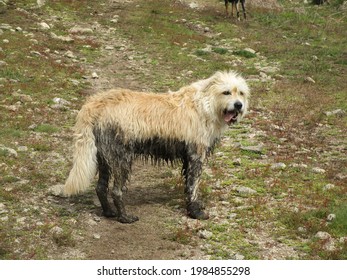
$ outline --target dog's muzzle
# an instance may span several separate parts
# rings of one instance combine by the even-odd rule
[[[242,115],[243,111],[242,109],[243,105],[240,101],[238,101],[233,104],[233,108],[231,110],[229,109],[225,109],[223,112],[224,121],[229,125],[230,125],[237,122],[238,120],[239,115]]]

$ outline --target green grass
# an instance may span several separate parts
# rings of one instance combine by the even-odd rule
[[[35,130],[36,132],[52,134],[53,133],[55,133],[59,131],[59,128],[55,126],[48,124],[41,124],[39,125],[35,128]]]
[[[256,54],[253,53],[249,51],[245,50],[237,50],[232,52],[234,53],[232,54],[246,58],[252,58],[256,57]]]
[[[259,75],[258,66],[277,65],[283,78],[273,81],[251,83],[252,97],[250,114],[241,124],[225,132],[230,141],[216,151],[223,154],[211,159],[207,164],[211,172],[202,176],[201,193],[209,208],[220,207],[221,199],[230,207],[230,213],[219,213],[217,219],[199,223],[194,228],[185,224],[172,226],[171,240],[187,245],[207,244],[204,250],[213,259],[229,259],[239,252],[247,259],[261,259],[262,248],[252,241],[251,233],[266,231],[270,241],[281,239],[282,243],[296,248],[303,259],[346,259],[346,244],[342,244],[331,252],[326,251],[322,242],[313,238],[318,231],[326,231],[336,240],[347,235],[346,179],[338,179],[336,174],[347,174],[347,160],[344,152],[347,115],[326,117],[325,112],[339,108],[347,111],[345,80],[346,72],[346,17],[338,8],[342,1],[332,1],[331,5],[318,7],[280,0],[283,7],[282,12],[254,8],[248,21],[234,24],[223,16],[224,8],[222,3],[214,8],[191,10],[175,1],[142,1],[136,9],[131,3],[118,11],[118,6],[103,6],[104,1],[49,1],[40,11],[33,8],[37,1],[14,1],[13,7],[1,8],[2,22],[25,28],[41,44],[33,44],[25,33],[6,31],[0,36],[0,41],[9,38],[9,43],[1,46],[0,59],[8,64],[0,69],[1,86],[0,113],[2,124],[0,131],[1,145],[15,149],[23,144],[29,148],[27,152],[19,153],[15,160],[0,148],[1,176],[0,201],[7,206],[9,220],[5,223],[0,222],[0,259],[46,259],[52,247],[57,249],[78,246],[74,239],[75,230],[81,225],[69,223],[70,219],[79,218],[78,214],[94,210],[92,193],[70,201],[78,211],[72,213],[62,206],[66,201],[45,203],[47,187],[62,182],[66,176],[66,163],[61,160],[70,157],[66,142],[70,143],[71,127],[75,120],[71,109],[79,109],[85,97],[80,90],[89,86],[81,77],[87,74],[81,66],[82,62],[74,63],[62,56],[62,64],[55,61],[58,55],[70,50],[91,65],[100,61],[102,43],[96,31],[91,39],[80,37],[68,44],[50,38],[49,32],[37,30],[37,18],[15,8],[23,8],[38,13],[43,20],[50,15],[62,19],[55,21],[51,31],[59,35],[67,35],[69,27],[78,24],[93,25],[96,20],[104,29],[115,28],[108,36],[115,36],[126,43],[128,48],[137,53],[134,62],[149,61],[143,66],[129,69],[136,80],[134,85],[157,91],[177,88],[191,82],[208,76],[216,70],[233,69],[247,76]],[[183,185],[170,171],[161,175],[169,180],[158,186],[166,189],[176,185],[175,193],[183,193]],[[70,110],[62,111],[51,108],[53,97],[60,97],[72,102]],[[236,141],[244,146],[257,145],[260,141],[264,146],[262,153],[243,151],[233,145]],[[245,186],[257,191],[255,195],[238,195],[233,186]],[[214,233],[210,240],[196,240],[201,227]],[[22,102],[11,93],[28,94],[34,101]],[[288,166],[282,170],[274,170],[270,168],[272,162],[283,162]],[[56,225],[64,229],[61,235],[51,236],[50,229]],[[127,81],[127,73],[116,73],[115,81]],[[312,166],[320,166],[327,171],[323,174],[312,173]],[[171,207],[185,204],[177,197],[167,204]],[[119,14],[119,22],[111,25],[110,20],[115,13]],[[336,185],[334,189],[325,192],[322,187],[329,183]],[[305,163],[307,168],[291,167],[291,163]],[[200,26],[208,26],[212,32],[208,37]],[[307,75],[316,80],[315,84],[305,83]],[[336,219],[330,222],[326,220],[330,213],[336,214]],[[26,221],[23,225],[15,219],[26,215]],[[5,106],[19,105],[15,113]],[[70,79],[81,81],[79,86],[72,85]],[[97,67],[111,67],[111,60]],[[250,53],[246,48],[255,49],[257,54]],[[37,205],[32,205],[32,199],[40,200]],[[229,214],[236,214],[235,218],[228,220]],[[21,186],[16,185],[26,180],[30,181]],[[234,164],[237,158],[241,159],[241,164]],[[271,231],[263,226],[271,224]],[[31,53],[40,52],[40,56]]]

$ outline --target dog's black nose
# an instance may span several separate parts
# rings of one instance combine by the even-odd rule
[[[237,110],[241,110],[243,105],[240,101],[236,101],[234,104],[235,109]]]

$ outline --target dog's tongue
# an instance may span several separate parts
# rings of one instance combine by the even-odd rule
[[[224,118],[225,122],[229,122],[234,118],[236,114],[232,112],[226,112],[224,116]]]

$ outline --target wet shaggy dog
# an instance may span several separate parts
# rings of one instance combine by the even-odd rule
[[[133,159],[151,159],[155,162],[183,162],[182,173],[185,179],[185,189],[187,213],[191,218],[200,219],[208,219],[208,214],[204,212],[197,193],[203,162],[220,138],[224,130],[241,119],[247,111],[248,105],[249,89],[245,80],[239,75],[234,72],[218,72],[211,77],[182,88],[175,92],[163,94],[136,92],[125,89],[116,89],[94,95],[89,98],[79,112],[75,127],[75,146],[72,168],[63,190],[66,195],[71,195],[86,191],[98,169],[99,175],[96,192],[101,204],[104,217],[116,217],[119,222],[130,223],[137,221],[138,217],[127,214],[123,201],[123,192],[130,175]],[[112,209],[107,198],[109,188],[116,210]]]

